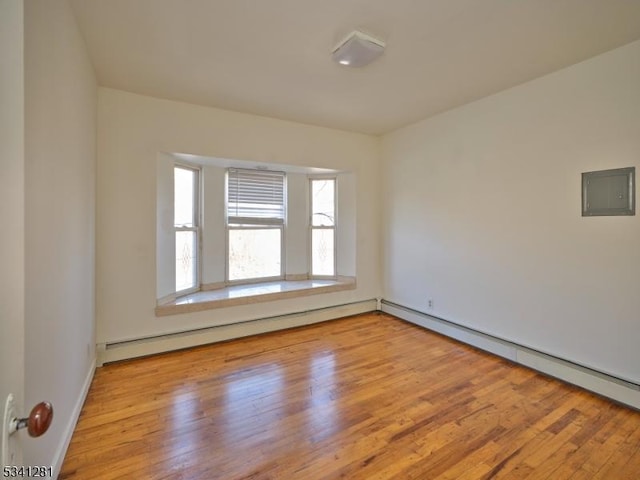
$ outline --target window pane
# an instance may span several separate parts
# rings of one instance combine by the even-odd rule
[[[229,229],[229,280],[235,280],[281,276],[281,229]]]
[[[183,226],[190,227],[194,226],[195,212],[194,197],[194,193],[196,173],[194,170],[176,167],[174,170],[174,222],[175,226]]]
[[[312,229],[312,275],[326,275],[331,276],[335,275],[334,264],[334,229]]]
[[[334,203],[335,197],[335,180],[331,179],[327,180],[311,180],[312,192],[312,226],[333,226],[335,223],[335,207]]]
[[[179,291],[192,288],[196,286],[196,269],[195,265],[196,233],[193,231],[180,231],[176,233],[176,292]]]

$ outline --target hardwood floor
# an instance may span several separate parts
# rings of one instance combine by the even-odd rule
[[[460,480],[487,479],[574,479],[637,480],[640,476],[640,417],[639,413],[384,314],[372,313],[279,333],[275,333],[110,365],[98,369],[62,468],[61,479],[301,479],[443,479]]]

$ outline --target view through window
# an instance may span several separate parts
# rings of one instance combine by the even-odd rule
[[[198,210],[199,192],[198,169],[176,166],[174,170],[174,219],[175,241],[175,257],[176,261],[175,274],[175,287],[177,293],[198,288]]]
[[[335,183],[335,179],[311,179],[311,276],[335,276],[336,269],[335,244]]]
[[[228,248],[227,281],[233,281],[279,278],[283,277],[282,251],[283,247],[283,230],[285,222],[285,174],[281,172],[240,169],[229,169],[227,173],[227,214]]]

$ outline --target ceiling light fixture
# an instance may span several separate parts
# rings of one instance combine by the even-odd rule
[[[353,31],[341,42],[334,49],[332,53],[333,60],[342,65],[352,67],[362,67],[367,65],[382,55],[386,46],[385,42],[359,31]]]

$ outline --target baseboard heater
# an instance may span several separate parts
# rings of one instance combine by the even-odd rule
[[[511,341],[464,326],[443,318],[431,315],[415,309],[383,299],[379,302],[381,310],[402,319],[517,363],[606,397],[636,409],[640,409],[640,384],[633,381],[591,368]]]
[[[171,351],[263,333],[297,327],[367,312],[375,311],[377,304],[376,299],[370,299],[265,317],[235,321],[231,323],[149,336],[126,340],[103,343],[97,345],[98,367],[106,363]]]

